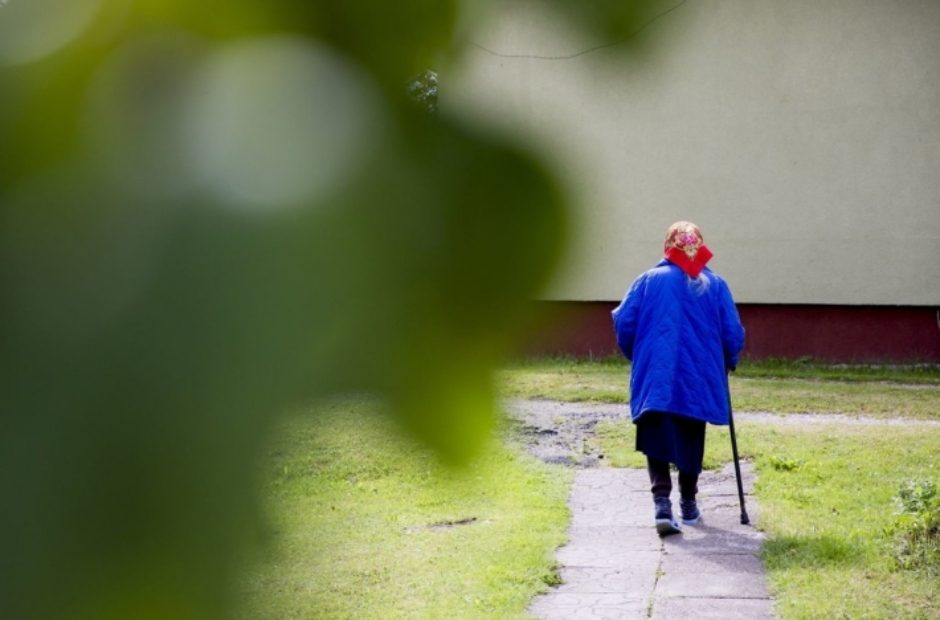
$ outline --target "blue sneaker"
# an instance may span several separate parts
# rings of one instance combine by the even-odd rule
[[[689,500],[683,499],[680,502],[680,506],[682,519],[682,523],[686,525],[699,525],[702,521],[701,514],[694,499]]]
[[[655,521],[657,532],[661,537],[682,532],[679,526],[673,516],[671,501],[668,497],[654,497],[655,509]]]

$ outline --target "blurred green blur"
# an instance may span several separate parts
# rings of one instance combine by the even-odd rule
[[[491,370],[517,342],[528,319],[526,301],[538,295],[561,255],[567,211],[563,192],[535,153],[496,132],[434,110],[426,100],[409,96],[409,81],[436,71],[446,89],[446,66],[462,52],[457,37],[490,3],[449,0],[358,1],[0,0],[0,319],[2,360],[0,618],[229,618],[233,577],[258,531],[253,471],[260,448],[275,418],[294,405],[337,394],[366,391],[386,399],[390,413],[448,462],[467,462],[487,437],[495,413]],[[601,37],[635,32],[648,2],[556,2]]]

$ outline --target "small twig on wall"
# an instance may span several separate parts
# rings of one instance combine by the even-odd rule
[[[531,54],[508,54],[495,51],[473,41],[469,41],[470,45],[494,56],[505,58],[549,60],[569,60],[597,51],[618,45],[623,43],[639,34],[654,23],[686,4],[687,0],[681,0],[677,4],[656,15],[642,25],[634,31],[621,38],[611,42],[595,46],[567,55],[556,55],[550,56]]]

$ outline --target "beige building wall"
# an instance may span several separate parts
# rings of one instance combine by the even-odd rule
[[[577,198],[577,226],[565,270],[545,297],[568,300],[619,300],[634,276],[659,259],[664,231],[673,220],[688,219],[699,224],[716,256],[711,266],[728,279],[739,303],[940,305],[940,0],[701,0],[684,2],[647,27],[634,41],[649,53],[624,55],[620,44],[587,51],[611,42],[577,39],[536,0],[502,0],[498,14],[471,34],[472,48],[460,65],[441,75],[442,108],[511,127],[546,147]]]

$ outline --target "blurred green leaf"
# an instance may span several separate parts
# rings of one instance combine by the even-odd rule
[[[353,390],[385,397],[391,414],[448,461],[467,462],[486,439],[494,416],[491,370],[512,347],[527,319],[527,301],[538,294],[557,262],[564,239],[566,208],[563,192],[535,154],[486,128],[418,109],[408,97],[408,79],[459,52],[452,39],[465,4],[414,0],[382,7],[364,2],[201,3],[112,0],[94,4],[90,20],[27,61],[0,56],[0,403],[0,484],[6,493],[0,517],[0,616],[7,618],[227,618],[233,579],[258,530],[252,474],[267,432],[290,406]],[[45,37],[31,13],[0,4],[0,33],[27,27]],[[585,23],[628,26],[618,6],[584,4]]]

